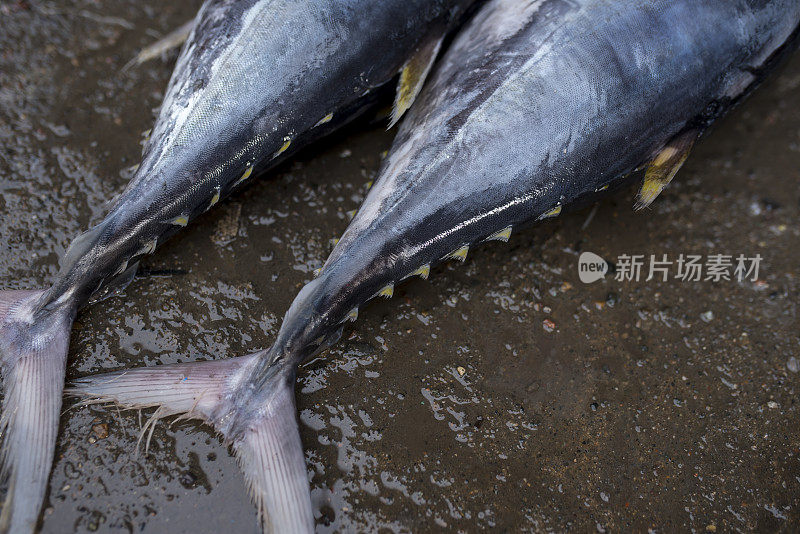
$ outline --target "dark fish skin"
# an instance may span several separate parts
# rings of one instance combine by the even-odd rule
[[[382,86],[393,80],[406,62],[431,39],[437,42],[461,19],[472,0],[207,0],[201,9],[177,63],[159,115],[136,175],[101,223],[75,239],[62,259],[60,271],[50,289],[28,292],[0,291],[0,359],[5,393],[1,421],[3,473],[9,476],[9,489],[0,518],[0,532],[27,532],[35,530],[55,447],[71,324],[81,306],[130,280],[140,258],[155,251],[156,246],[256,174],[353,118]]]

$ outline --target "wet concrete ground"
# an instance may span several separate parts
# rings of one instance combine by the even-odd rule
[[[298,401],[320,532],[595,531],[797,531],[800,527],[798,270],[800,190],[800,55],[795,57],[700,144],[672,185],[649,210],[634,214],[632,189],[601,203],[587,225],[588,208],[511,237],[510,243],[477,247],[465,264],[448,264],[433,270],[429,281],[415,280],[399,287],[393,300],[370,305],[336,348],[301,369]],[[103,216],[104,204],[123,188],[138,157],[140,133],[150,127],[172,66],[163,60],[123,74],[119,69],[139,48],[191,18],[200,2],[0,2],[0,287],[41,288],[57,273],[57,260],[73,236]],[[68,373],[72,378],[104,370],[241,355],[269,345],[291,300],[347,224],[344,213],[357,207],[393,133],[361,126],[307,152],[199,220],[146,261],[140,277],[120,296],[94,305],[80,314],[72,335]],[[41,532],[257,532],[255,514],[232,456],[210,429],[197,423],[158,424],[148,452],[135,453],[140,428],[147,415],[101,407],[73,407],[67,402]],[[578,279],[577,258],[585,250],[614,261],[620,254],[739,254],[763,256],[759,282],[602,281],[587,286]]]

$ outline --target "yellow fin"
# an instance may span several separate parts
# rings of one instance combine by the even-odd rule
[[[686,160],[700,132],[696,130],[688,130],[673,138],[653,159],[645,172],[645,177],[634,206],[634,210],[640,210],[649,206],[670,182]]]
[[[485,241],[500,241],[507,242],[510,238],[512,231],[512,226],[509,226],[495,233],[486,238]]]
[[[394,290],[394,284],[388,284],[378,292],[376,296],[381,296],[386,298],[390,298],[393,296]]]
[[[467,255],[469,251],[469,245],[465,245],[451,253],[445,258],[457,260],[463,262],[466,260]]]
[[[550,210],[542,214],[539,218],[539,220],[547,218],[550,218],[558,216],[561,212],[563,207],[559,204]]]
[[[358,307],[354,307],[347,315],[345,320],[356,321],[358,317],[359,311]]]
[[[177,217],[171,221],[172,224],[183,227],[187,226],[189,220],[188,216],[184,215],[180,215],[182,216]]]
[[[277,152],[274,157],[276,157],[288,150],[291,145],[292,141],[290,137],[286,136],[285,138],[284,136],[284,142],[280,149]]]
[[[430,273],[430,264],[424,264],[413,272],[408,275],[410,277],[414,276],[418,276],[424,279],[427,279]]]
[[[314,128],[320,126],[329,122],[333,119],[333,113],[330,113],[324,117],[317,122],[314,126]]]
[[[214,195],[212,197],[209,208],[214,206],[219,202],[220,198],[220,191],[218,187],[215,191]]]
[[[437,36],[422,43],[412,57],[402,69],[398,85],[389,128],[394,126],[411,106],[419,93],[432,67],[441,47],[443,37]]]
[[[248,165],[246,169],[242,175],[237,181],[234,185],[235,186],[239,185],[250,177],[253,171],[253,167],[252,165]]]

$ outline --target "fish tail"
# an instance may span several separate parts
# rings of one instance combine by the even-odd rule
[[[77,380],[67,390],[68,394],[83,398],[86,403],[112,402],[127,408],[156,407],[156,417],[172,415],[200,419],[212,425],[232,446],[258,512],[258,517],[264,532],[275,533],[291,532],[298,533],[313,532],[314,524],[308,477],[298,426],[294,396],[294,372],[282,372],[270,377],[252,401],[244,392],[249,388],[240,386],[260,354],[252,354],[248,356],[217,361],[187,363],[136,369],[91,376]]]
[[[264,532],[277,533],[289,532],[310,533],[314,532],[314,522],[307,469],[298,426],[292,380],[280,380],[262,417],[251,421],[239,440],[234,442],[234,448],[251,496],[258,509],[259,520]]]
[[[8,491],[0,516],[0,532],[23,533],[35,531],[41,506],[46,493],[54,452],[60,414],[69,337],[75,309],[68,307],[49,309],[37,306],[43,291],[0,291],[0,368],[3,380],[4,397],[0,422],[2,477],[8,477]]]

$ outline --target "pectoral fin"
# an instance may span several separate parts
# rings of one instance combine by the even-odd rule
[[[392,112],[390,128],[394,126],[413,103],[420,91],[426,78],[430,71],[441,48],[443,36],[438,36],[430,38],[423,42],[402,69]]]
[[[634,209],[639,210],[649,206],[673,178],[686,160],[695,142],[701,133],[697,130],[693,129],[682,132],[672,139],[655,157],[647,167],[643,184],[638,194]]]

